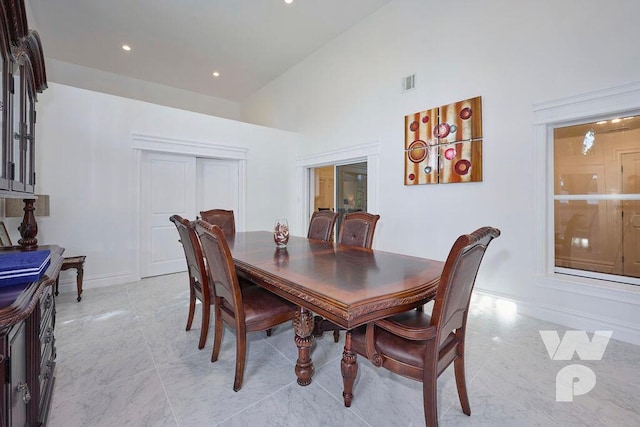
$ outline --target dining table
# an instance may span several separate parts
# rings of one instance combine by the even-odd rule
[[[314,337],[314,313],[347,330],[341,365],[344,389],[343,394],[345,406],[350,407],[353,397],[353,386],[357,373],[356,353],[351,349],[351,335],[348,331],[361,325],[405,311],[417,308],[434,299],[444,263],[440,261],[295,236],[291,235],[285,248],[276,248],[273,232],[263,231],[237,232],[227,239],[238,276],[245,278],[295,304],[299,307],[299,315],[294,320],[295,343],[298,349],[298,357],[295,368],[298,384],[304,386],[311,383],[314,370],[310,352]]]

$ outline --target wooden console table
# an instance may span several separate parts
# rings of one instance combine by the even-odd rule
[[[87,256],[76,256],[74,257],[65,257],[63,260],[61,270],[76,269],[77,301],[80,302],[81,300],[81,295],[83,291],[83,273],[84,263]],[[59,277],[55,283],[55,293],[56,297],[59,293],[58,291],[59,285]]]

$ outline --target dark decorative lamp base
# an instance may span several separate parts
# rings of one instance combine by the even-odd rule
[[[18,242],[23,249],[28,250],[36,249],[38,241],[36,237],[38,229],[34,214],[35,206],[34,208],[35,199],[23,199],[24,205],[25,203],[23,220],[18,229],[20,233],[21,237]]]

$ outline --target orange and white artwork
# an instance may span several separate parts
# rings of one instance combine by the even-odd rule
[[[433,109],[405,116],[405,185],[410,183],[406,180],[411,177],[410,184],[425,184],[438,182],[438,138],[434,136],[432,129],[438,126],[438,108]]]
[[[470,182],[482,182],[482,97],[473,98],[405,116],[405,144],[404,151],[405,173],[405,185]]]

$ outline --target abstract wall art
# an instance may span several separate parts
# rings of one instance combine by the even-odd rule
[[[405,173],[405,185],[472,182],[482,182],[482,97],[473,98],[405,116],[405,144],[404,151]]]

